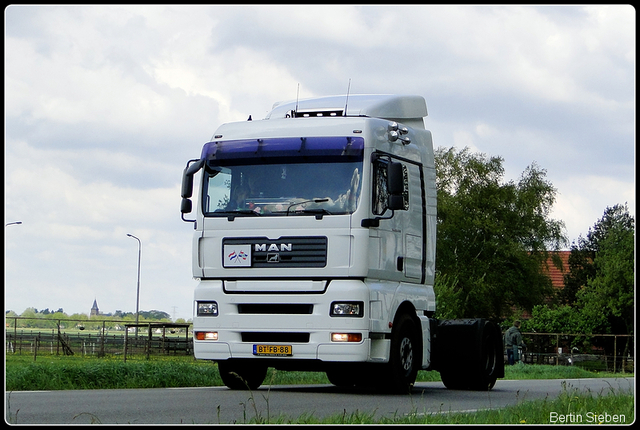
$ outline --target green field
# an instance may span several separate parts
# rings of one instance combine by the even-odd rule
[[[211,362],[195,360],[191,357],[152,357],[149,361],[139,355],[124,363],[121,357],[103,358],[71,356],[42,356],[35,363],[32,356],[7,354],[6,359],[6,391],[85,389],[109,389],[219,386],[223,385],[218,374],[217,366]],[[479,424],[496,423],[549,424],[550,411],[571,411],[576,414],[581,413],[585,416],[592,411],[605,411],[611,416],[625,417],[626,425],[634,421],[634,398],[632,390],[601,393],[579,392],[567,389],[558,399],[524,402],[513,407],[472,413],[444,413],[424,415],[419,413],[394,418],[374,419],[372,413],[360,412],[320,419],[313,416],[290,417],[284,416],[265,418],[259,415],[250,418],[248,422],[257,423],[318,423],[437,424]],[[505,379],[560,379],[616,377],[634,376],[629,374],[613,374],[592,372],[576,367],[520,364],[505,368]],[[264,384],[273,385],[306,384],[329,384],[325,374],[320,372],[294,372],[276,371],[272,369]],[[418,375],[418,381],[440,381],[439,373],[422,371]],[[11,418],[10,410],[7,416]]]

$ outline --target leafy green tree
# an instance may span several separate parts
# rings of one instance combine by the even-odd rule
[[[460,151],[440,147],[435,153],[438,199],[437,259],[436,290],[439,305],[444,309],[437,315],[457,318],[474,317],[500,318],[511,315],[513,306],[530,311],[553,292],[551,280],[539,270],[548,259],[548,251],[560,249],[566,242],[563,222],[550,219],[550,212],[555,201],[556,190],[546,179],[546,171],[533,164],[525,169],[518,182],[504,180],[503,158],[489,157],[481,153],[473,154],[467,147]]]
[[[542,305],[535,305],[531,313],[531,318],[523,322],[522,330],[531,332],[544,333],[600,334],[605,332],[608,322],[606,316],[602,313],[590,315],[582,312],[575,307],[567,305],[551,306],[546,304]]]
[[[596,250],[589,268],[593,275],[588,278],[584,287],[577,292],[576,297],[577,306],[581,308],[583,312],[593,314],[598,313],[608,315],[615,333],[633,334],[634,312],[634,281],[635,277],[634,264],[634,218],[630,216],[626,206],[617,205],[612,208],[607,208],[604,216],[592,231],[592,245]]]
[[[602,218],[590,229],[585,237],[580,236],[577,242],[572,244],[569,260],[569,272],[565,277],[565,288],[559,295],[561,304],[557,307],[543,306],[534,308],[531,320],[526,322],[527,330],[534,330],[540,332],[570,332],[588,334],[633,334],[634,324],[634,283],[635,279],[634,262],[635,220],[629,213],[626,205],[616,205],[612,207],[607,207]],[[612,338],[594,338],[594,343],[605,348],[607,354],[612,355],[614,343],[618,349],[618,356],[627,357],[631,339],[627,337],[627,342],[613,342]]]
[[[559,298],[562,303],[569,304],[575,304],[578,291],[587,284],[589,279],[595,278],[597,274],[596,266],[593,261],[601,247],[602,242],[607,236],[609,231],[613,229],[620,229],[632,232],[634,231],[634,219],[629,215],[627,205],[614,205],[616,206],[606,208],[603,217],[597,221],[593,227],[589,229],[586,237],[581,236],[572,244],[569,259],[569,272],[565,275],[564,280],[565,287],[559,294]]]
[[[146,320],[158,320],[160,321],[165,320],[170,320],[170,316],[167,312],[156,310],[152,310],[148,311],[140,311],[140,319],[144,318]]]

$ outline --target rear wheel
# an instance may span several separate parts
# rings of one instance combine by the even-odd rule
[[[502,347],[498,350],[495,336],[497,335],[495,327],[492,322],[486,322],[482,332],[481,349],[481,353],[479,359],[476,373],[470,382],[470,389],[474,390],[487,391],[492,389],[496,382],[497,378],[499,361],[498,354],[502,354]]]
[[[469,345],[478,352],[472,360],[456,365],[450,365],[440,369],[441,378],[444,385],[449,389],[463,389],[483,391],[491,390],[495,384],[498,377],[504,376],[500,371],[503,364],[499,354],[502,354],[502,342],[501,335],[494,323],[484,320],[474,333],[470,332],[467,338],[458,339],[463,345]]]
[[[223,361],[218,363],[219,373],[224,384],[229,388],[235,390],[255,390],[262,384],[266,376],[268,367],[262,365],[256,364],[251,365],[238,363],[230,363],[227,361]]]

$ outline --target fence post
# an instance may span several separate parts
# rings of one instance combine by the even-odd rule
[[[613,356],[614,364],[613,370],[614,374],[616,372],[617,358],[617,335],[614,335],[614,358]]]
[[[36,361],[38,348],[40,340],[40,334],[37,334],[39,335],[35,338],[34,345],[34,362]]]
[[[57,321],[58,332],[58,336],[56,339],[56,355],[59,355],[60,339],[60,320]],[[53,333],[53,328],[52,330],[52,335]]]
[[[124,349],[124,355],[123,353],[124,359],[125,364],[126,362],[127,355],[128,337],[128,328],[129,328],[126,324],[125,326],[125,330]]]
[[[103,321],[102,328],[102,332],[100,350],[98,356],[100,357],[104,357],[105,353],[104,349],[105,345],[106,329],[106,323],[107,322]]]
[[[152,330],[151,323],[149,323],[148,330],[148,338],[146,354],[146,359],[149,360],[150,356],[151,345],[152,339]]]
[[[16,347],[17,337],[17,318],[14,318],[14,346],[13,351],[14,355],[16,351],[15,345]],[[21,353],[21,349],[20,347],[20,351]]]

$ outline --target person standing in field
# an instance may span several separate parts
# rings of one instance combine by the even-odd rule
[[[513,326],[509,328],[505,334],[504,338],[505,348],[506,346],[508,364],[513,365],[520,359],[518,347],[526,348],[526,346],[522,339],[522,335],[520,331],[521,322],[517,320],[513,322]]]

